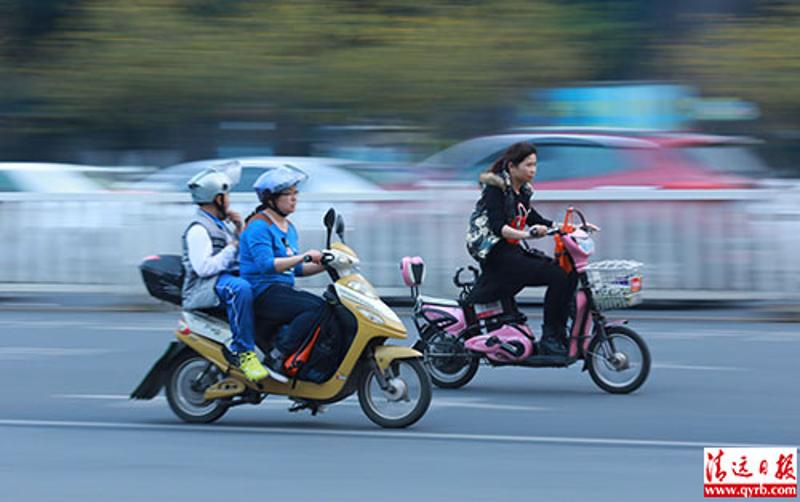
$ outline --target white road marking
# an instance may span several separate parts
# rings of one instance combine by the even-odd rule
[[[55,327],[59,328],[64,327],[89,326],[95,323],[90,321],[74,320],[46,320],[24,319],[18,319],[16,320],[0,320],[0,325],[9,326],[32,327],[42,328]]]
[[[552,411],[554,408],[545,407],[505,404],[500,404],[481,402],[471,402],[468,400],[461,401],[436,398],[432,400],[432,406],[439,407],[454,407],[505,411]]]
[[[703,329],[705,330],[699,331],[678,330],[672,331],[652,331],[642,330],[636,331],[645,338],[664,338],[672,340],[694,340],[704,338],[724,338],[739,337],[753,334],[753,331],[716,331]]]
[[[127,395],[97,394],[57,394],[52,397],[67,399],[77,399],[100,400],[127,400],[131,398]],[[165,398],[162,396],[158,396],[154,399],[164,400]]]
[[[673,448],[696,449],[721,445],[729,447],[777,447],[786,445],[752,444],[731,441],[705,441],[701,442],[646,439],[603,438],[544,436],[500,435],[460,433],[428,433],[411,430],[399,431],[377,430],[340,430],[318,429],[314,430],[284,427],[229,426],[223,425],[154,424],[125,422],[66,421],[47,420],[0,419],[0,427],[121,430],[119,431],[173,431],[203,433],[236,433],[282,435],[365,438],[380,439],[406,439],[512,443],[517,444],[559,444],[571,446],[591,446]]]
[[[132,331],[136,332],[147,331],[162,332],[166,334],[173,334],[177,329],[177,324],[168,326],[126,326],[110,324],[98,324],[94,325],[90,325],[85,328],[97,331]]]
[[[61,305],[56,303],[36,302],[14,302],[3,305],[9,310],[13,310],[14,307],[30,308],[34,307],[39,308],[51,308],[58,307]]]
[[[23,320],[0,320],[0,326],[9,327],[16,327],[21,329],[28,328],[80,328],[95,331],[156,331],[171,334],[177,329],[177,323],[166,325],[152,325],[148,326],[144,325],[132,326],[120,325],[113,322],[79,321],[64,321],[42,320],[34,320],[27,319]]]
[[[749,371],[749,369],[736,367],[713,366],[691,365],[664,363],[656,363],[651,366],[655,369],[691,370],[694,371]]]
[[[550,411],[554,408],[545,407],[505,404],[497,404],[474,398],[460,399],[446,399],[436,398],[431,401],[431,406],[445,408],[449,407],[507,411]],[[120,401],[127,401],[132,406],[138,406],[136,399],[131,401],[128,395],[106,394],[56,394],[51,397],[62,399],[74,399]],[[292,405],[292,401],[287,397],[280,399],[284,396],[276,396],[265,400],[258,406],[279,407],[287,407]],[[351,396],[330,406],[360,406],[356,397]],[[153,399],[165,400],[164,396],[158,396]]]
[[[83,356],[88,356],[104,354],[115,352],[114,350],[93,348],[67,348],[45,347],[0,347],[0,360],[23,360],[41,357]]]
[[[800,340],[800,330],[791,330],[781,329],[778,327],[770,326],[766,331],[759,331],[751,329],[732,329],[704,328],[700,331],[695,331],[682,329],[670,330],[652,330],[642,329],[638,331],[645,339],[650,338],[661,338],[673,340],[695,340],[703,338],[715,338],[719,339],[728,338],[740,338],[744,341],[752,341],[769,340],[775,338],[785,339],[785,341],[796,341]]]
[[[743,338],[742,341],[747,342],[754,342],[758,343],[763,342],[784,342],[795,343],[800,342],[800,333],[777,333],[773,334],[761,336],[752,336],[747,338]]]

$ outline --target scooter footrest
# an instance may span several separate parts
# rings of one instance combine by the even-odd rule
[[[576,360],[567,356],[547,355],[534,355],[518,363],[519,365],[531,367],[566,367]]]

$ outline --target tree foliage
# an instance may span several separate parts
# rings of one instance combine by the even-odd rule
[[[797,118],[800,113],[800,5],[788,4],[769,11],[758,17],[720,20],[716,28],[698,34],[687,43],[667,48],[667,64],[674,66],[679,73],[701,82],[706,90],[719,95],[743,97],[759,103],[770,119],[786,123],[797,123]]]
[[[214,116],[229,107],[266,107],[308,115],[319,109],[353,118],[378,117],[425,120],[471,108],[507,104],[531,88],[592,76],[597,32],[609,26],[575,21],[586,14],[550,1],[499,0],[495,2],[439,0],[414,5],[382,0],[367,2],[351,0],[136,0],[86,0],[72,3],[61,24],[38,43],[36,56],[21,66],[31,93],[48,98],[48,114],[59,119],[106,126],[125,124],[134,127],[177,123],[200,116]]]

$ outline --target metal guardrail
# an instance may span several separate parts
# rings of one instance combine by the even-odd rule
[[[645,263],[645,295],[680,298],[784,298],[800,291],[800,261],[795,257],[800,247],[800,193],[796,190],[691,190],[610,189],[585,191],[538,191],[534,199],[537,211],[557,221],[569,205],[577,207],[604,230],[596,235],[596,259],[631,259]],[[194,209],[186,193],[147,194],[106,192],[93,194],[0,194],[0,232],[4,248],[0,256],[0,283],[106,285],[143,293],[137,266],[147,254],[180,253],[180,236]],[[291,218],[300,229],[302,249],[323,247],[322,215],[331,205],[343,213],[347,226],[346,241],[360,254],[362,270],[383,295],[406,295],[399,273],[399,260],[404,255],[422,255],[428,266],[425,294],[451,296],[456,293],[451,278],[457,267],[473,263],[465,251],[464,238],[468,218],[479,191],[433,191],[344,194],[302,194],[298,211]],[[256,205],[253,194],[234,194],[233,207],[246,214]],[[321,287],[326,283],[324,276],[300,280],[303,287]],[[548,253],[552,252],[552,240],[542,239],[533,243]],[[535,289],[522,295],[541,295]]]

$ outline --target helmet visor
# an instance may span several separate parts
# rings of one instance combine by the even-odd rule
[[[237,185],[241,179],[242,167],[240,161],[232,160],[234,161],[227,162],[220,164],[214,166],[213,169],[217,171],[226,175],[230,179],[231,183],[231,188]]]

